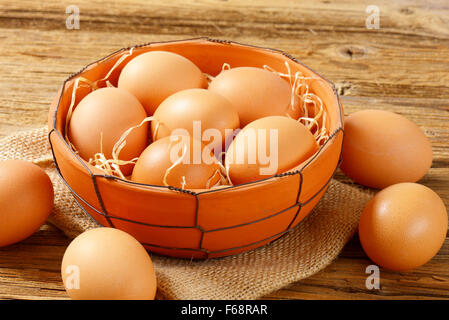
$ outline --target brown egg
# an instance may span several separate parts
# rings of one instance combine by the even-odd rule
[[[239,67],[224,71],[211,81],[208,89],[225,97],[230,101],[239,115],[241,128],[245,126],[249,123],[260,118],[270,116],[285,116],[288,114],[296,120],[299,116],[299,106],[291,107],[291,87],[287,82],[274,73],[265,69],[250,67]]]
[[[448,226],[448,216],[443,201],[434,191],[422,185],[414,183],[399,183],[386,188],[376,194],[366,206],[361,217],[359,227],[359,237],[364,250],[369,257],[377,264],[390,270],[403,271],[416,268],[428,262],[440,249],[445,239]]]
[[[307,159],[318,150],[318,146],[313,136],[307,128],[296,120],[281,116],[270,116],[253,121],[240,131],[235,138],[226,152],[225,165],[228,169],[230,179],[234,184],[238,184],[263,179],[273,175],[287,171],[298,165]]]
[[[52,210],[54,197],[53,188],[51,181],[47,174],[38,166],[26,161],[20,160],[8,160],[0,162],[0,202],[1,206],[0,213],[0,247],[10,245],[23,240],[29,237],[41,227],[45,222]]]
[[[432,149],[430,141],[419,127],[404,117],[391,112],[379,110],[364,110],[349,115],[345,121],[345,135],[343,148],[341,169],[348,177],[365,186],[376,188],[382,188],[399,182],[415,182],[421,179],[428,171],[432,163]]]
[[[238,114],[227,99],[217,94],[205,89],[189,89],[175,93],[162,102],[154,114],[155,120],[151,123],[152,134],[155,140],[168,136],[176,129],[184,129],[193,137],[204,142],[209,148],[213,149],[217,148],[217,154],[220,154],[225,143],[228,139],[232,139],[233,131],[240,126]],[[207,142],[208,137],[202,135],[205,132],[216,133]]]
[[[148,115],[151,116],[162,101],[171,95],[179,91],[191,88],[204,88],[207,84],[204,76],[200,69],[192,62],[183,56],[174,53],[163,51],[152,51],[140,55],[134,58],[125,66],[121,72],[118,83],[118,87],[127,90],[137,97],[144,107]]]
[[[207,189],[213,186],[220,181],[220,167],[211,150],[204,146],[200,141],[188,136],[169,136],[156,141],[149,145],[139,158],[134,168],[131,180],[135,182],[147,184],[164,186],[164,175],[166,178],[166,183],[170,186],[187,189]],[[173,166],[180,158],[182,162]],[[185,146],[185,152],[182,151]],[[166,176],[167,169],[169,172]]]
[[[112,228],[97,228],[86,231],[73,240],[67,248],[64,255],[61,268],[61,275],[68,295],[75,300],[153,300],[156,294],[157,282],[152,261],[145,249],[137,240],[130,235],[120,230]]]
[[[113,147],[126,130],[141,123],[146,118],[146,113],[139,101],[127,91],[116,88],[102,88],[92,92],[82,99],[76,107],[71,118],[69,129],[69,139],[79,153],[80,156],[87,161],[97,153],[103,152],[107,159],[111,159]],[[141,152],[145,149],[148,143],[148,124],[146,123],[140,127],[133,130],[126,138],[126,144],[120,153],[119,160],[130,160],[139,156]],[[124,175],[130,175],[133,165],[126,165],[120,167]]]

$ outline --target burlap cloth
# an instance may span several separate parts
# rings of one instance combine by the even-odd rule
[[[313,212],[292,231],[281,238],[263,247],[235,256],[199,261],[172,258],[151,254],[154,263],[158,281],[158,298],[173,299],[257,299],[289,284],[308,277],[329,265],[337,256],[356,230],[361,212],[371,195],[354,186],[347,185],[333,180],[328,190]],[[89,228],[98,227],[76,204],[70,192],[57,175],[52,159],[47,137],[47,128],[20,132],[6,137],[0,140],[0,160],[11,159],[21,159],[32,161],[45,169],[53,182],[55,194],[55,205],[49,221],[72,239]]]

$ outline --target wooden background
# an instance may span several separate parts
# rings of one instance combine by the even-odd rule
[[[335,83],[339,89],[346,114],[365,108],[386,109],[402,114],[417,123],[431,139],[434,152],[434,162],[431,171],[421,182],[437,191],[449,208],[449,5],[447,0],[375,1],[344,0],[340,1],[265,1],[220,1],[216,0],[188,1],[148,1],[140,0],[118,1],[14,1],[0,0],[0,137],[17,130],[40,127],[46,122],[48,106],[58,87],[68,75],[82,68],[86,64],[122,47],[153,41],[208,36],[281,49],[293,55]],[[362,251],[356,236],[345,248],[338,259],[324,270],[305,280],[291,285],[266,297],[271,299],[406,299],[449,298],[449,238],[434,259],[423,267],[408,273],[391,272],[381,269],[381,290],[367,290],[365,268],[371,264]],[[69,242],[57,229],[47,225],[23,243],[0,249],[0,298],[67,298],[62,286],[59,271],[62,255]],[[66,30],[66,7],[72,4],[79,5],[81,21],[79,30]],[[365,25],[367,5],[377,5],[380,10],[380,29],[368,30]],[[346,180],[339,172],[338,179]]]

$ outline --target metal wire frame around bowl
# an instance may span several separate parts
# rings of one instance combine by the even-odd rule
[[[161,228],[175,228],[198,229],[201,233],[199,248],[168,247],[149,243],[141,243],[146,247],[152,247],[170,250],[187,250],[190,252],[202,252],[207,260],[211,254],[216,254],[239,249],[256,245],[259,243],[277,239],[296,228],[299,224],[293,227],[292,226],[302,208],[318,196],[328,185],[338,168],[341,162],[342,153],[341,148],[338,162],[330,177],[322,187],[307,200],[301,203],[299,199],[302,190],[303,178],[302,172],[314,159],[320,155],[325,146],[333,140],[341,131],[343,133],[342,144],[344,139],[343,119],[341,103],[336,89],[334,84],[311,69],[290,55],[280,50],[253,46],[249,45],[244,46],[266,49],[278,52],[295,62],[310,70],[329,83],[338,102],[340,125],[329,137],[319,149],[300,170],[278,174],[267,178],[234,186],[225,187],[218,190],[210,190],[198,192],[178,188],[170,186],[162,186],[143,184],[124,179],[110,175],[106,175],[94,174],[80,157],[70,147],[61,133],[56,128],[56,115],[58,111],[59,105],[66,83],[83,72],[88,67],[93,64],[107,59],[111,56],[122,51],[129,50],[130,48],[121,49],[103,58],[88,65],[65,80],[63,86],[54,115],[53,122],[53,127],[49,132],[48,137],[55,165],[58,175],[73,195],[76,203],[88,216],[100,226],[102,225],[82,206],[81,202],[98,214],[104,217],[108,223],[110,227],[115,227],[112,220],[115,219],[146,226]],[[259,219],[237,225],[208,230],[203,229],[198,222],[199,195],[206,193],[220,192],[245,185],[250,185],[276,178],[280,178],[292,175],[300,175],[298,191],[295,204],[282,210]],[[196,202],[195,211],[195,226],[158,225],[145,223],[129,219],[113,216],[108,214],[96,181],[97,177],[115,180],[119,180],[130,184],[165,188],[177,192],[188,194],[194,197]],[[285,230],[269,237],[258,241],[240,246],[213,251],[203,248],[203,238],[204,234],[254,224],[281,214],[297,207],[298,207],[295,215]],[[94,207],[73,190],[62,174],[55,155],[51,137],[55,132],[70,151],[87,171],[91,177],[96,196],[102,210],[100,211]],[[199,40],[203,40],[228,44],[233,44],[244,45],[233,41],[205,38],[195,38],[178,41]],[[149,46],[153,43],[149,43],[136,46],[137,47]],[[166,41],[171,43],[176,41]]]

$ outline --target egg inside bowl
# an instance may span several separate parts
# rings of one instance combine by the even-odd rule
[[[188,40],[153,43],[123,49],[89,65],[65,81],[49,112],[49,138],[56,166],[62,179],[69,188],[82,209],[101,225],[118,228],[131,234],[151,252],[175,257],[203,259],[233,255],[259,247],[277,239],[291,230],[306,217],[322,197],[339,164],[343,139],[343,111],[333,84],[295,59],[281,51],[240,44],[228,41],[201,38]],[[268,66],[275,71],[286,72],[286,62],[293,73],[299,71],[306,77],[312,77],[318,80],[310,82],[310,90],[322,99],[328,137],[315,154],[291,170],[257,181],[213,189],[189,190],[138,183],[107,174],[82,159],[70,146],[65,139],[67,114],[73,99],[77,103],[90,92],[89,88],[80,86],[73,94],[74,87],[79,77],[94,82],[107,76],[112,86],[116,85],[122,67],[118,67],[108,74],[120,58],[122,64],[143,53],[156,50],[176,53],[189,59],[205,73],[214,76],[220,73],[225,63],[235,67],[259,67]]]

